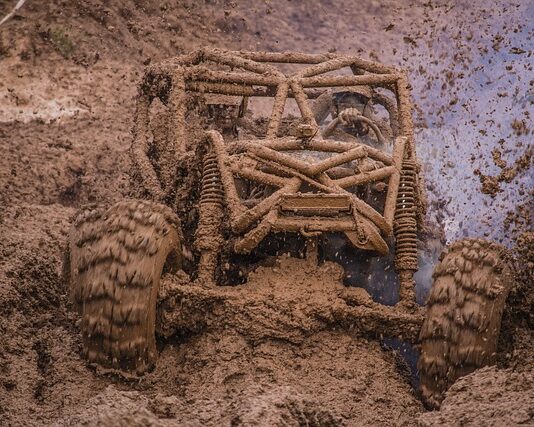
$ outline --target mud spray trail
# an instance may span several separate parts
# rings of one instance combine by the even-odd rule
[[[533,269],[532,196],[532,119],[534,100],[532,70],[533,5],[528,1],[496,2],[334,2],[255,1],[246,3],[219,1],[106,1],[40,2],[28,0],[0,27],[0,425],[375,425],[528,425],[534,422]],[[439,411],[425,410],[417,386],[417,346],[407,346],[420,312],[392,318],[390,306],[399,299],[395,271],[373,262],[364,273],[350,257],[351,250],[334,239],[315,255],[325,262],[318,266],[307,261],[304,238],[290,248],[300,259],[284,257],[266,261],[252,273],[235,258],[228,262],[242,266],[226,274],[229,281],[248,275],[247,285],[198,290],[173,263],[180,257],[186,271],[196,260],[192,232],[180,233],[166,237],[182,239],[183,247],[163,269],[157,318],[152,319],[158,335],[150,352],[158,357],[155,367],[134,380],[89,364],[83,324],[70,299],[65,259],[69,230],[82,206],[108,208],[126,198],[144,196],[131,188],[131,148],[137,90],[145,68],[202,47],[353,55],[406,69],[412,95],[418,159],[422,163],[428,199],[427,253],[418,260],[417,301],[421,304],[428,295],[432,272],[442,245],[468,236],[494,240],[509,249],[510,287],[493,365],[459,379],[447,393]],[[154,140],[168,137],[163,103],[150,110]],[[132,220],[174,227],[173,212],[142,218],[127,208]],[[457,246],[445,260],[466,274],[465,248]],[[378,323],[394,340],[374,334],[377,317],[368,313],[385,313]],[[9,13],[17,2],[0,1],[0,19]],[[370,296],[359,288],[341,286],[360,284],[364,277]],[[250,104],[251,111],[268,111],[270,106]],[[190,218],[196,218],[196,206],[190,206]],[[201,167],[190,175],[198,182]],[[186,173],[194,158],[180,167]],[[296,102],[286,114],[298,112]]]

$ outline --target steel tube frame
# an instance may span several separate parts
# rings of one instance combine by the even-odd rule
[[[186,144],[185,118],[186,112],[185,92],[189,91],[215,93],[242,96],[273,96],[274,103],[265,138],[250,143],[242,142],[226,144],[220,134],[212,131],[207,133],[207,139],[216,154],[232,222],[250,225],[264,216],[259,225],[247,234],[253,233],[257,238],[275,227],[274,214],[264,207],[277,205],[274,200],[255,208],[254,221],[240,219],[246,211],[238,196],[234,181],[234,175],[277,186],[299,176],[331,192],[348,193],[345,188],[383,179],[389,179],[387,196],[383,216],[357,197],[353,205],[365,215],[374,217],[374,223],[380,223],[383,231],[391,230],[395,219],[396,200],[403,161],[416,159],[409,87],[406,76],[396,68],[356,57],[331,54],[312,54],[257,52],[235,52],[204,48],[192,53],[148,67],[137,101],[132,149],[134,166],[141,176],[145,187],[156,200],[164,200],[169,193],[169,188],[162,188],[148,158],[148,109],[154,96],[167,97],[171,113],[173,151],[176,162],[184,152]],[[280,127],[287,98],[294,98],[305,122],[316,125],[308,100],[317,94],[320,88],[363,85],[384,88],[395,92],[396,102],[390,102],[382,96],[378,100],[388,111],[393,130],[397,132],[392,155],[365,146],[367,156],[384,164],[383,168],[367,173],[333,179],[324,171],[330,166],[339,166],[342,159],[353,160],[354,144],[323,140],[319,137],[306,141],[290,138],[276,139]],[[260,160],[281,164],[290,177],[279,176],[251,168],[240,168],[231,158],[238,151],[247,152],[250,148]],[[338,159],[311,166],[281,153],[295,148],[343,154]],[[275,63],[301,64],[305,67],[287,77],[275,67]],[[354,75],[324,75],[345,67],[350,67]],[[413,276],[404,271],[399,271],[404,290]],[[209,69],[209,63],[219,64],[229,69]],[[166,86],[169,80],[171,88]]]

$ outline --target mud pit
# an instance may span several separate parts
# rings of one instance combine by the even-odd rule
[[[313,51],[335,49],[379,57],[383,62],[409,66],[417,104],[433,112],[449,126],[449,111],[427,107],[437,100],[418,98],[427,79],[417,67],[419,60],[426,69],[426,55],[439,55],[416,48],[434,43],[439,30],[459,44],[469,42],[455,31],[442,30],[451,15],[464,15],[458,10],[431,5],[380,6],[370,3],[356,11],[350,4],[312,6],[261,2],[251,8],[230,4],[175,4],[163,6],[146,1],[103,4],[97,1],[81,1],[66,5],[30,2],[0,30],[0,139],[4,153],[0,161],[1,200],[0,335],[0,415],[7,425],[89,424],[158,425],[258,425],[416,424],[423,408],[412,388],[404,361],[371,338],[338,332],[304,316],[285,315],[272,327],[274,308],[287,305],[304,314],[324,303],[323,318],[331,315],[328,303],[338,294],[309,289],[310,305],[300,297],[296,282],[277,297],[281,280],[252,284],[256,295],[269,303],[254,302],[249,309],[258,316],[253,322],[241,312],[217,331],[179,335],[166,331],[158,341],[160,356],[156,369],[137,382],[95,372],[80,356],[80,336],[60,273],[68,225],[79,206],[90,201],[109,205],[127,195],[130,134],[135,89],[143,64],[172,56],[199,45],[214,44],[223,47]],[[458,401],[490,399],[495,420],[524,424],[532,421],[532,275],[532,239],[522,238],[521,284],[510,295],[512,306],[504,318],[505,336],[499,346],[497,373],[474,373],[454,386],[441,411],[420,417],[422,424],[458,421]],[[460,237],[464,231],[482,235],[490,228],[501,230],[500,221],[513,208],[522,189],[507,191],[514,181],[486,207],[486,223],[461,229],[461,220],[441,208],[440,212],[449,222],[449,238]],[[466,169],[473,177],[472,194],[480,185],[472,170],[482,167],[484,174],[497,174],[488,151]],[[518,40],[497,38],[496,33],[513,34],[521,6],[512,15],[510,28],[487,33],[489,47],[496,42],[511,49]],[[476,424],[487,421],[488,411],[475,403],[461,413],[464,422]],[[506,9],[490,4],[484,15],[495,24],[508,17]],[[513,110],[518,116],[530,107],[528,93],[510,96],[521,106]],[[512,165],[524,149],[506,147]],[[516,415],[509,413],[509,401],[519,389],[523,399],[514,399]],[[520,71],[522,54],[514,54],[514,61],[503,60]],[[419,137],[430,141],[437,130],[430,126]],[[316,25],[313,15],[329,17],[326,25]],[[446,103],[453,101],[455,89],[446,88]],[[435,171],[450,170],[438,161],[430,166]],[[504,395],[485,393],[490,387],[504,389]],[[448,203],[450,194],[435,200],[438,207]],[[497,122],[502,116],[482,110]],[[406,59],[393,56],[392,50],[400,51]],[[418,32],[424,21],[430,32]],[[491,135],[498,127],[486,122]],[[2,2],[0,14],[12,6]],[[525,141],[522,133],[512,143]],[[466,90],[457,75],[459,90]],[[172,293],[172,279],[165,288]]]

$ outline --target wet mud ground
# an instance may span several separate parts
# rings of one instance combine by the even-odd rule
[[[364,2],[266,2],[110,1],[28,2],[0,31],[0,425],[364,425],[527,425],[533,422],[533,278],[532,195],[531,116],[533,112],[531,35],[534,11],[529,2]],[[144,65],[205,45],[229,48],[346,52],[406,67],[412,83],[419,151],[426,168],[432,219],[443,224],[449,241],[466,235],[490,237],[516,249],[518,283],[512,291],[504,318],[497,366],[486,368],[455,383],[438,412],[426,412],[412,386],[404,359],[375,340],[323,330],[298,343],[280,336],[253,344],[234,329],[223,335],[172,336],[159,341],[160,358],[155,370],[136,382],[97,372],[82,361],[79,331],[60,272],[69,224],[79,207],[87,203],[111,204],[128,195],[129,146],[136,86]],[[0,1],[0,15],[5,15],[15,2]]]

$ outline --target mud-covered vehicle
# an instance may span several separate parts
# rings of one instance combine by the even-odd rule
[[[168,293],[159,283],[163,272],[179,276],[189,293],[176,308],[176,319],[193,326],[218,313],[208,304],[190,302],[196,288],[200,296],[228,286],[241,287],[245,296],[248,274],[284,253],[319,264],[328,258],[332,236],[349,248],[352,263],[363,263],[378,257],[395,267],[398,286],[398,303],[391,307],[349,296],[351,326],[373,335],[396,337],[420,345],[419,367],[423,397],[430,406],[438,405],[444,391],[457,378],[490,361],[495,351],[504,303],[510,286],[509,272],[502,258],[502,247],[479,239],[468,239],[453,244],[443,253],[433,275],[434,281],[425,310],[416,304],[414,288],[425,212],[422,179],[417,161],[408,80],[400,70],[356,57],[333,54],[268,53],[236,52],[204,49],[148,67],[141,84],[137,100],[131,154],[133,199],[123,201],[110,208],[88,208],[77,217],[70,235],[68,269],[72,298],[81,315],[84,355],[91,363],[140,375],[155,363],[157,355],[155,335],[159,308]],[[341,329],[347,324],[333,316]]]

